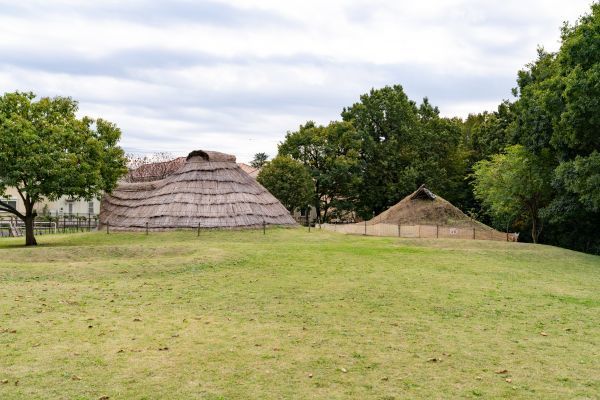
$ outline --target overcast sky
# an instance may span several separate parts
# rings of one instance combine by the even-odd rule
[[[343,107],[351,105],[370,89],[400,83],[411,99],[419,101],[426,95],[444,116],[465,116],[469,113],[495,109],[500,100],[510,98],[517,71],[535,58],[538,44],[550,50],[558,49],[559,29],[563,21],[574,21],[589,10],[590,0],[514,0],[492,1],[460,0],[359,0],[355,1],[319,0],[108,1],[54,1],[0,0],[0,91],[31,91],[44,96],[64,95],[79,100],[81,114],[108,119],[123,129],[122,145],[128,152],[150,152],[169,151],[181,156],[196,148],[234,153],[240,161],[249,161],[254,153],[263,151],[273,156],[285,133],[310,119],[325,124],[338,118]]]

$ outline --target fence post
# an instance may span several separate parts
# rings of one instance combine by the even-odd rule
[[[88,214],[88,232],[91,232],[91,214]]]
[[[401,237],[401,225],[402,224],[398,223],[398,237]]]
[[[436,238],[439,238],[439,225],[436,224]]]
[[[109,222],[107,222],[106,227],[107,230],[106,231],[107,234],[109,234]]]
[[[78,234],[80,230],[80,224],[79,215],[77,214],[77,230]]]
[[[63,215],[63,233],[66,233],[66,217],[67,216]]]
[[[201,225],[199,221],[197,231],[197,237],[201,236],[200,235],[200,231]]]
[[[365,219],[364,224],[364,234],[366,237],[367,233],[367,222]]]
[[[476,235],[475,228],[473,228],[473,241],[476,237]]]
[[[418,225],[418,237],[421,238],[421,225]]]
[[[148,222],[145,223],[146,227],[146,235],[148,235]]]
[[[263,219],[263,235],[266,235],[266,223]]]

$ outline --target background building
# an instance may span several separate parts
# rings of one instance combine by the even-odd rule
[[[88,214],[94,215],[99,213],[99,209],[100,201],[95,198],[89,201],[83,199],[81,200],[73,200],[66,197],[62,197],[55,201],[43,200],[35,205],[35,209],[39,215],[49,214],[54,216],[59,215],[90,215]],[[16,189],[12,188],[8,188],[3,196],[0,197],[3,201],[8,203],[16,208],[20,212],[24,213],[25,211],[24,203]]]

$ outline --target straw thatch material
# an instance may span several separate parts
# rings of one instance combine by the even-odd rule
[[[296,225],[294,220],[282,204],[262,186],[239,167],[236,163],[235,156],[217,152],[196,150],[190,153],[180,168],[164,179],[145,182],[121,182],[113,192],[104,196],[101,203],[100,222],[102,226],[109,224],[112,230],[145,230],[147,222],[150,230],[162,230],[182,228],[236,228],[259,227],[265,223],[269,225]]]
[[[367,222],[367,224],[372,225],[382,223],[391,224],[416,225],[449,226],[461,228],[493,229],[469,217],[456,207],[441,197],[433,193],[422,184],[417,190],[403,199],[398,203],[382,213]]]
[[[163,179],[179,169],[186,161],[187,157],[179,157],[167,161],[147,163],[129,171],[124,180],[127,182],[143,182]],[[262,168],[256,168],[244,163],[237,163],[240,168],[254,179],[256,179]]]
[[[129,171],[124,180],[128,182],[134,182],[151,181],[163,179],[179,169],[185,163],[186,159],[185,157],[180,157],[166,161],[143,164],[136,168]]]

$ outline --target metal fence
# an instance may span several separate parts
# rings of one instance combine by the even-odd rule
[[[409,225],[397,224],[399,225],[381,223],[372,225],[364,223],[356,224],[323,224],[322,228],[326,230],[347,234],[374,236],[396,237],[409,238],[447,238],[504,241],[514,241],[514,234],[497,231],[493,229],[458,227],[452,227],[441,225]]]
[[[65,215],[47,216],[39,216],[34,219],[34,231],[35,235],[39,235],[61,233],[67,233],[84,232],[96,230],[98,226],[98,215],[94,214],[63,214]],[[0,216],[0,237],[8,237],[23,236],[25,232],[25,223],[20,219],[13,216]]]

